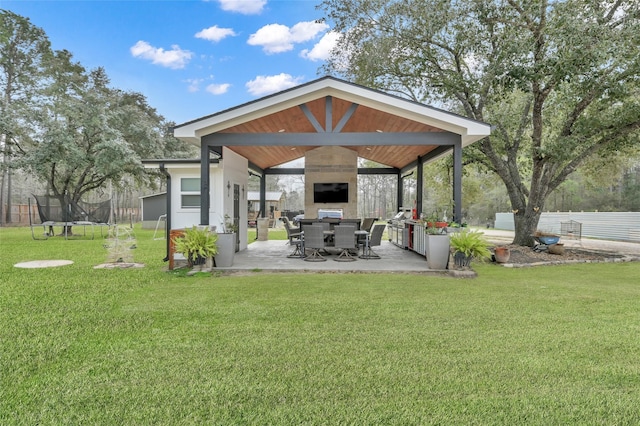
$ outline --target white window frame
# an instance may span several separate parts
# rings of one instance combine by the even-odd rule
[[[181,177],[180,180],[180,205],[182,209],[200,209],[200,194],[201,196],[200,187],[201,177]],[[193,205],[189,204],[185,205],[185,196],[192,200],[193,195],[198,197],[197,205]],[[186,181],[197,181],[197,191],[193,189],[193,185],[189,185],[186,190],[184,188]]]

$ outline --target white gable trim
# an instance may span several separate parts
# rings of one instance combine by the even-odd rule
[[[306,84],[210,116],[174,127],[174,136],[182,140],[199,145],[201,137],[237,125],[256,119],[327,96],[332,96],[442,129],[462,136],[463,147],[491,134],[491,128],[488,124],[473,120],[442,110],[329,77]]]

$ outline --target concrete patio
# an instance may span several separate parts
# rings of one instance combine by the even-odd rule
[[[234,259],[233,266],[226,268],[216,268],[216,270],[250,271],[293,272],[349,272],[372,273],[380,272],[389,273],[417,273],[448,274],[448,271],[436,271],[428,269],[426,260],[423,256],[408,250],[404,250],[388,241],[383,240],[380,246],[374,247],[374,251],[380,255],[380,259],[358,259],[352,262],[342,262],[334,261],[338,254],[326,256],[327,261],[321,262],[311,262],[298,258],[290,258],[286,256],[293,251],[287,240],[270,240],[266,241],[256,241],[250,244],[246,250],[236,253]]]
[[[326,256],[327,261],[321,262],[311,262],[298,258],[290,258],[286,257],[294,250],[286,240],[255,241],[248,245],[247,249],[235,254],[233,266],[215,268],[215,270],[230,272],[299,272],[322,273],[401,273],[439,275],[448,275],[458,277],[471,277],[476,275],[473,271],[439,270],[430,270],[424,257],[412,251],[402,249],[383,238],[380,246],[374,247],[374,251],[380,255],[380,259],[358,259],[352,262],[339,262],[334,260],[337,256],[336,250],[332,250],[333,254]],[[563,239],[562,241],[567,247],[571,247],[597,251],[613,252],[640,258],[640,244],[636,243],[588,239],[577,240]],[[513,239],[513,232],[489,229],[479,229],[492,244],[509,244]]]

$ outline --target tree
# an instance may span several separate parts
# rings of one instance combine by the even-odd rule
[[[40,102],[32,112],[33,124],[31,133],[23,135],[15,144],[20,156],[15,165],[30,171],[46,183],[51,194],[60,200],[62,206],[68,201],[74,204],[81,200],[85,194],[110,184],[117,188],[121,185],[130,185],[131,179],[142,181],[147,177],[141,164],[141,158],[152,158],[157,153],[165,153],[165,142],[172,143],[171,139],[163,136],[166,132],[162,119],[141,94],[109,88],[109,80],[102,68],[88,72],[80,65],[73,62],[71,54],[66,51],[56,51],[48,62],[47,82],[41,93]]]
[[[605,157],[638,143],[640,130],[640,11],[635,0],[571,0],[550,2],[546,0],[471,0],[464,2],[449,0],[325,0],[322,5],[342,36],[326,68],[330,72],[337,72],[358,83],[397,93],[420,102],[433,102],[453,108],[471,118],[488,122],[496,126],[493,134],[465,151],[466,159],[483,165],[498,175],[505,184],[515,216],[515,244],[529,245],[548,196],[588,159],[594,156]]]
[[[145,176],[140,161],[141,157],[151,157],[160,143],[159,117],[140,94],[124,92],[108,88],[108,79],[102,68],[86,73],[82,67],[71,62],[71,55],[63,50],[55,54],[52,63],[52,81],[47,91],[47,102],[42,103],[38,112],[38,131],[17,145],[22,155],[17,165],[29,170],[47,184],[52,195],[59,199],[64,206],[65,199],[75,204],[88,192],[106,186],[107,182],[117,186],[126,175],[141,179]]]
[[[172,137],[171,125],[148,104],[143,94],[112,88],[108,77],[102,67],[89,71],[74,61],[71,53],[65,50],[52,51],[45,33],[24,18],[0,9],[0,88],[2,95],[0,102],[0,144],[3,176],[0,188],[0,201],[2,196],[9,167],[26,170],[46,184],[50,193],[62,200],[66,198],[75,203],[88,193],[108,187],[118,190],[136,185],[153,185],[156,175],[145,173],[140,158],[196,158],[198,149]],[[11,189],[8,185],[7,195],[10,200]],[[0,219],[2,216],[2,202],[0,202]],[[122,192],[132,194],[131,190]]]
[[[38,82],[43,72],[43,63],[51,52],[49,42],[44,32],[40,29],[33,26],[28,19],[5,10],[0,10],[0,155],[2,159],[0,166],[1,175],[0,182],[0,224],[5,220],[4,207],[5,196],[7,201],[6,222],[11,222],[11,165],[14,153],[12,147],[20,136],[25,130],[26,118],[37,99]]]

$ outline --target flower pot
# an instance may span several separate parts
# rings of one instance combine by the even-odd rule
[[[218,253],[215,257],[215,267],[229,267],[233,265],[233,261],[235,253],[236,233],[218,233]]]
[[[548,252],[552,254],[559,255],[563,255],[564,253],[564,244],[560,243],[555,243],[557,244],[553,244],[548,247]]]
[[[188,255],[188,266],[192,267],[194,266],[198,266],[206,264],[206,258],[202,256],[197,256],[195,260],[192,260],[191,254],[189,257]]]
[[[439,235],[427,235],[425,243],[425,251],[427,262],[429,269],[443,270],[447,269],[450,253],[450,242],[448,234],[441,234]]]
[[[465,268],[470,267],[472,256],[468,256],[466,255],[462,252],[456,252],[454,255],[454,263],[456,267]]]
[[[497,263],[506,263],[509,261],[510,257],[510,251],[508,247],[495,247],[494,252],[495,259]]]
[[[441,222],[435,221],[437,222],[427,222],[427,227],[443,228],[447,228],[448,224],[447,222]]]

